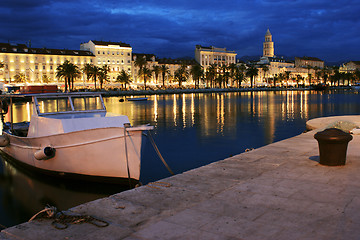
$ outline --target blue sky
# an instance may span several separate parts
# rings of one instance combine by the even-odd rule
[[[267,28],[271,31],[275,45],[275,54],[279,56],[308,56],[317,57],[326,61],[337,61],[360,60],[360,5],[358,1],[352,0],[212,0],[179,0],[175,1],[151,0],[133,0],[129,1],[117,0],[2,0],[0,7],[0,42],[27,43],[30,39],[33,47],[79,49],[81,43],[91,40],[116,41],[121,41],[131,45],[134,53],[151,53],[161,57],[169,57],[174,58],[188,56],[193,57],[195,45],[223,47],[237,52],[239,57],[247,55],[262,55],[262,44]]]

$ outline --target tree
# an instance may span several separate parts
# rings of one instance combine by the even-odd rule
[[[299,73],[298,75],[297,73],[296,78],[297,87],[299,87],[299,82],[303,80],[303,78]]]
[[[285,78],[286,77],[284,73],[279,73],[277,76],[277,79],[280,81],[281,85],[282,88],[283,84],[282,83]]]
[[[160,71],[162,75],[163,87],[164,89],[165,85],[165,76],[170,73],[169,70],[169,68],[164,64],[160,66]]]
[[[182,64],[181,67],[176,70],[174,74],[175,82],[176,80],[179,84],[179,88],[181,88],[182,82],[186,81],[188,79],[189,75],[189,73],[186,68],[188,67],[184,64]]]
[[[139,67],[138,75],[143,75],[142,72],[143,67],[146,66],[147,62],[146,60],[146,56],[144,55],[137,55],[134,64],[137,67]],[[146,90],[146,87],[145,78],[144,81],[145,88]],[[145,75],[143,76],[145,77]]]
[[[233,78],[236,83],[237,81],[237,87],[239,88],[241,84],[242,80],[243,82],[245,78],[244,72],[239,69],[241,68],[237,68],[236,72],[235,73],[234,78]]]
[[[354,73],[354,77],[356,82],[359,82],[360,80],[360,70],[358,69],[356,69]]]
[[[140,72],[139,70],[139,74],[143,76],[144,83],[144,87],[145,91],[147,88],[147,84],[146,86],[147,80],[147,78],[151,78],[152,70],[148,68],[145,66],[143,67],[142,68]]]
[[[199,83],[200,77],[201,79],[204,75],[204,72],[202,66],[199,64],[195,64],[194,66],[193,64],[190,70],[190,73],[192,76],[195,82],[195,88],[199,88]]]
[[[129,74],[124,70],[122,70],[119,74],[116,79],[116,82],[121,82],[119,83],[124,84],[126,90],[126,85],[131,83],[131,78],[130,74]]]
[[[67,59],[63,64],[59,65],[56,70],[56,77],[61,78],[59,79],[64,78],[65,82],[65,92],[69,91],[68,90],[68,85],[69,87],[70,90],[70,83],[72,83],[71,88],[73,91],[73,86],[74,78],[78,77],[80,74],[80,72],[77,66],[69,61]]]
[[[96,91],[96,86],[97,78],[100,77],[101,71],[101,69],[97,66],[93,65],[91,71],[91,75],[94,81],[94,88]]]
[[[233,84],[235,76],[238,69],[237,65],[234,63],[230,63],[232,64],[229,64],[228,68],[229,74],[229,78],[231,78]]]
[[[82,71],[86,76],[87,81],[88,83],[91,77],[92,77],[93,69],[94,65],[89,63],[86,63],[82,69]]]
[[[309,86],[311,86],[311,77],[312,77],[310,73],[310,70],[313,68],[309,65],[307,65],[308,75]]]
[[[286,79],[287,85],[287,87],[290,79],[290,76],[291,72],[289,71],[285,71],[284,74],[284,78]]]
[[[158,82],[158,76],[160,72],[160,66],[156,65],[154,65],[152,69],[153,74],[154,72],[155,80],[156,85]]]
[[[206,78],[207,82],[210,82],[210,84],[207,84],[208,86],[213,87],[213,83],[216,77],[217,72],[217,68],[215,64],[211,64],[207,69],[206,74]]]
[[[264,74],[263,78],[264,78],[266,83],[268,83],[266,79],[266,74],[269,70],[269,67],[266,65],[262,65],[261,68]]]
[[[254,79],[258,74],[258,69],[256,67],[252,66],[248,68],[246,72],[246,77],[247,75],[250,79],[251,83],[251,88],[253,88]]]
[[[105,80],[106,82],[108,78],[108,74],[110,71],[110,67],[107,65],[103,65],[100,69],[99,79],[100,83],[100,89],[102,89],[102,86]]]
[[[230,74],[228,66],[224,65],[221,68],[222,78],[221,76],[220,86],[221,88],[221,83],[223,83],[223,87],[226,88],[228,84],[228,81],[230,77]]]
[[[14,81],[15,83],[19,83],[26,82],[26,77],[24,73],[19,73],[14,76]]]
[[[42,82],[45,83],[49,83],[50,82],[50,78],[45,74],[43,75],[42,76]]]

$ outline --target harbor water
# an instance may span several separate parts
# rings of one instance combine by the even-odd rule
[[[148,96],[148,101],[119,101],[125,97],[106,97],[104,101],[108,112],[127,115],[132,125],[149,124],[155,126],[152,135],[161,153],[175,174],[205,165],[243,152],[249,149],[256,148],[300,134],[305,130],[305,124],[307,120],[318,117],[340,115],[355,115],[360,113],[360,95],[356,92],[349,90],[336,90],[327,92],[307,91],[269,91],[218,93],[196,93]],[[42,176],[34,175],[30,172],[19,169],[8,163],[3,155],[0,162],[0,228],[7,227],[24,222],[47,205],[55,206],[60,210],[65,210],[71,207],[125,190],[122,186],[72,181],[65,181]],[[157,156],[149,140],[145,138],[144,143],[140,182],[144,184],[170,176],[170,174]],[[18,110],[14,116],[14,122],[29,121],[32,111],[29,103],[16,103],[14,107]]]

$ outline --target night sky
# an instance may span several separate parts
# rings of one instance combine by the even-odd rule
[[[81,43],[93,40],[113,41],[117,42],[121,41],[131,45],[134,53],[150,53],[162,57],[176,58],[181,57],[194,57],[195,45],[225,47],[229,50],[236,50],[238,57],[262,55],[262,45],[267,28],[271,31],[275,45],[275,55],[280,56],[308,56],[317,57],[323,60],[332,62],[337,61],[360,60],[360,5],[358,0],[230,0],[179,0],[175,1],[153,0],[44,0],[2,0],[0,6],[0,42],[27,43],[30,39],[32,47],[42,47],[64,49],[79,49]]]

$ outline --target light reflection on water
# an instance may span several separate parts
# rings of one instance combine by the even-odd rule
[[[247,148],[257,148],[273,142],[297,135],[305,130],[305,122],[309,119],[322,116],[354,114],[360,113],[360,95],[350,91],[340,91],[328,93],[304,91],[283,91],[281,92],[259,92],[188,94],[157,95],[147,96],[150,100],[141,102],[133,102],[129,101],[119,102],[123,97],[110,97],[104,98],[108,112],[127,115],[132,125],[145,124],[149,123],[155,127],[153,134],[156,143],[165,159],[175,173],[180,173],[243,152]],[[104,186],[97,186],[87,183],[75,188],[61,182],[47,179],[30,177],[8,164],[1,164],[0,169],[0,209],[0,224],[8,226],[25,221],[42,208],[48,203],[55,205],[63,210],[78,204],[121,191],[118,186],[109,186],[106,192],[103,191]],[[160,161],[149,143],[145,140],[141,173],[141,181],[145,184],[166,177],[170,175]],[[14,122],[29,121],[32,109],[30,103],[15,103]],[[5,121],[9,121],[8,115]]]

